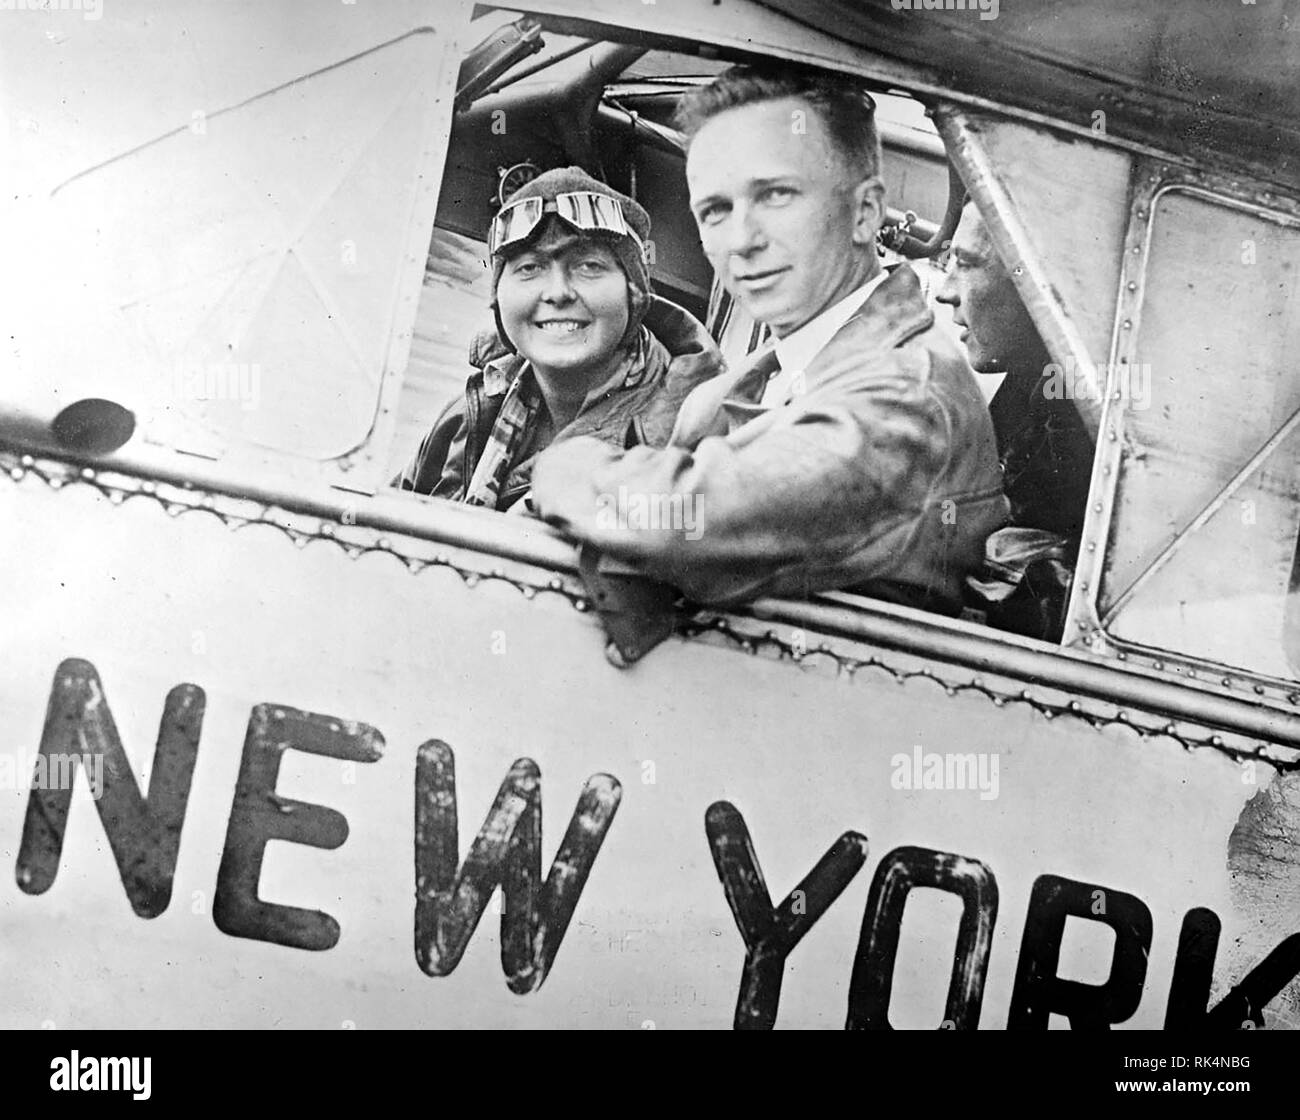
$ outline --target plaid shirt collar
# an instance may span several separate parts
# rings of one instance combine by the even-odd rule
[[[464,502],[496,509],[512,472],[530,456],[546,406],[531,364],[514,353],[490,361],[483,369],[483,392],[490,397],[505,396],[478,463],[466,487]],[[616,390],[636,387],[650,372],[648,331],[643,326],[636,345],[630,348],[608,380],[590,392],[578,413],[579,418],[595,403]]]

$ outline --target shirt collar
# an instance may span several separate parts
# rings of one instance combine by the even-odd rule
[[[525,371],[531,369],[531,365],[517,354],[510,353],[492,360],[483,366],[483,391],[488,397],[503,396],[518,377]]]
[[[783,374],[787,373],[792,377],[805,370],[816,356],[853,315],[876,288],[888,278],[888,272],[882,268],[877,275],[786,337],[775,340],[774,348]]]

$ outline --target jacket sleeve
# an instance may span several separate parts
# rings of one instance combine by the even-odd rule
[[[399,489],[424,494],[432,494],[439,490],[446,497],[449,486],[459,481],[460,462],[467,433],[464,400],[458,397],[449,402],[422,441],[417,451],[401,472],[390,484]],[[439,482],[448,479],[447,484],[440,488]],[[457,477],[449,478],[453,472]]]
[[[727,435],[705,435],[692,448],[678,432],[667,448],[636,447],[622,453],[589,438],[555,445],[540,456],[533,475],[534,505],[540,515],[573,536],[679,588],[699,602],[729,603],[763,594],[807,595],[814,591],[847,586],[882,573],[861,569],[863,551],[872,540],[931,514],[926,508],[931,486],[949,454],[948,421],[941,407],[916,386],[926,380],[896,368],[891,376],[842,378],[788,406],[760,413]]]

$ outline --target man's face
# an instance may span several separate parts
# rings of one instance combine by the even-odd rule
[[[754,318],[771,326],[778,337],[784,337],[860,286],[877,271],[874,238],[884,212],[880,180],[856,177],[836,151],[817,110],[800,98],[783,98],[729,109],[708,120],[691,141],[686,168],[691,205],[699,228],[703,249],[723,285]]]
[[[952,306],[954,322],[962,329],[961,341],[966,345],[972,369],[983,373],[1001,372],[1021,363],[1038,360],[1043,355],[1043,344],[1009,274],[993,246],[979,212],[972,203],[965,207],[952,243],[949,272],[936,298],[939,302]]]
[[[553,222],[537,241],[508,258],[498,284],[497,299],[502,324],[513,346],[544,375],[555,374],[578,377],[602,374],[613,358],[629,322],[629,291],[626,278],[612,250],[596,237],[582,237]]]

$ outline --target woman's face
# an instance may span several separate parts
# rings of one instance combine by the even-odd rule
[[[613,252],[600,239],[582,236],[553,222],[540,238],[507,260],[496,291],[503,328],[518,352],[531,362],[540,375],[573,379],[591,378],[592,388],[609,369],[629,321],[629,291],[626,277]]]

